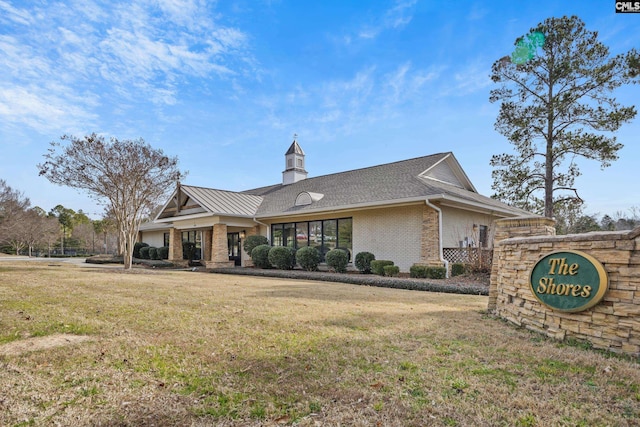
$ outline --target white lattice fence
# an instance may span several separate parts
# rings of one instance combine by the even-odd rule
[[[443,257],[451,263],[460,263],[478,265],[489,267],[491,266],[493,250],[487,249],[468,247],[470,248],[443,248]]]

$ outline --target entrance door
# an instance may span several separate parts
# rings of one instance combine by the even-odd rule
[[[228,246],[229,260],[234,262],[235,266],[241,266],[241,256],[240,237],[240,233],[228,233],[227,236],[228,242]]]

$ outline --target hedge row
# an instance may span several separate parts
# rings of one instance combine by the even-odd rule
[[[339,274],[324,272],[310,272],[298,270],[287,270],[289,271],[270,269],[272,270],[248,269],[221,268],[211,270],[215,273],[285,278],[290,279],[309,280],[346,283],[350,284],[412,290],[437,292],[476,295],[488,295],[488,287],[480,285],[462,285],[440,284],[431,283],[424,279],[410,279],[369,275]]]
[[[143,243],[137,247],[137,249],[134,245],[134,258],[140,259],[155,260],[164,260],[168,259],[169,247],[152,247],[145,243]],[[138,245],[138,243],[135,244]]]

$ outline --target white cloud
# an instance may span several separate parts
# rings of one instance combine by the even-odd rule
[[[177,102],[180,82],[193,78],[226,79],[254,65],[255,61],[247,48],[247,36],[238,29],[220,24],[221,18],[205,0],[138,0],[125,4],[78,0],[70,2],[64,7],[56,3],[18,9],[5,1],[0,0],[0,21],[10,21],[10,29],[0,29],[0,87],[13,88],[13,92],[5,94],[0,112],[0,122],[15,123],[21,118],[12,111],[25,112],[24,125],[39,129],[63,127],[64,120],[75,122],[95,118],[94,107],[89,101],[65,106],[64,102],[80,91],[95,100],[116,96],[130,101],[147,100],[157,105],[172,105]],[[54,82],[59,87],[49,94],[43,92],[43,88],[53,88]]]
[[[31,14],[27,11],[23,9],[19,9],[12,6],[12,5],[5,1],[0,0],[0,11],[6,12],[6,14],[0,14],[0,21],[4,20],[13,22],[18,24],[27,25],[31,24],[33,21]]]
[[[414,7],[417,1],[418,0],[396,0],[394,4],[390,9],[386,10],[380,18],[376,22],[365,25],[360,29],[357,32],[358,37],[364,39],[375,39],[381,32],[391,29],[398,29],[403,28],[410,23],[413,18]]]

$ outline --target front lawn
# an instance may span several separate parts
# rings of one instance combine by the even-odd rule
[[[402,290],[313,281],[138,269],[126,274],[120,269],[66,265],[46,262],[2,262],[0,270],[0,425],[106,425],[110,426],[181,425],[420,426],[547,426],[638,425],[640,421],[640,371],[636,360],[601,353],[582,346],[556,343],[486,315],[487,297]]]

